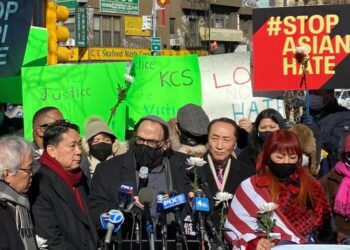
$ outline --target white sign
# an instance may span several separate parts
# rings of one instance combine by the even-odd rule
[[[203,57],[199,57],[199,61],[201,73],[202,89],[202,106],[211,120],[222,117],[226,117],[231,118],[237,122],[244,117],[254,121],[259,112],[267,108],[271,108],[275,109],[285,116],[284,103],[281,92],[269,93],[269,97],[257,97],[253,95],[250,68],[250,52],[235,53],[216,55]]]

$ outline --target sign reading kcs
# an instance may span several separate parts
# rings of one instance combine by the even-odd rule
[[[157,0],[157,4],[161,6],[163,6],[171,2],[169,1],[171,0]]]

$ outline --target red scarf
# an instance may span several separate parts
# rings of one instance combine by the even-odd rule
[[[82,179],[82,172],[80,168],[73,170],[65,170],[59,162],[48,154],[46,150],[45,150],[42,155],[40,159],[40,164],[41,162],[42,166],[47,167],[56,173],[67,185],[72,192],[74,197],[77,202],[83,213],[85,213],[85,209],[81,194],[78,188],[77,187],[81,181]]]

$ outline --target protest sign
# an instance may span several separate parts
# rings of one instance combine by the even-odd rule
[[[256,97],[252,90],[250,66],[250,52],[243,52],[239,53],[224,54],[199,58],[202,82],[202,90],[203,94],[202,98],[203,108],[207,113],[211,119],[222,117],[229,117],[236,121],[244,117],[254,121],[259,112],[267,108],[273,108],[284,115],[284,102],[280,98],[280,93],[270,93],[268,97]]]
[[[47,47],[47,30],[42,28],[36,27],[30,27],[30,30],[27,43],[23,61],[23,67],[34,66],[42,66],[46,65]],[[15,75],[17,76],[0,77],[0,102],[3,102],[15,104],[22,104],[22,82],[21,75]]]
[[[347,88],[350,80],[350,76],[348,73],[350,66],[350,26],[348,25],[350,21],[350,5],[324,5],[322,6],[309,6],[285,8],[277,8],[253,9],[253,45],[254,79],[253,83],[255,90],[287,90],[310,89],[321,89]],[[301,84],[301,80],[303,72],[301,65],[296,63],[294,56],[295,48],[301,46],[305,47],[308,53],[309,61],[306,72],[306,84]]]
[[[9,1],[1,0],[0,3],[0,77],[19,75],[27,42],[29,30],[33,15],[34,7],[34,0],[15,0]]]
[[[188,103],[192,103],[201,105],[201,81],[197,55],[190,55],[188,56],[135,56],[133,62],[131,73],[135,79],[126,98],[126,103],[128,107],[128,125],[131,127],[142,117],[146,115],[157,115],[167,120],[175,117],[179,108]]]
[[[62,112],[65,118],[79,125],[81,129],[82,134],[84,134],[84,123],[87,117],[91,115],[96,115],[101,117],[107,122],[110,116],[110,111],[117,99],[117,86],[124,83],[125,63],[106,63],[102,64],[97,64],[59,65],[51,66],[22,68],[22,87],[24,114],[24,127],[26,138],[31,139],[32,133],[32,117],[37,110],[45,106],[53,106],[59,108]],[[124,139],[125,131],[125,113],[118,116],[118,112],[123,112],[123,109],[118,109],[116,117],[111,122],[110,127],[120,139]]]

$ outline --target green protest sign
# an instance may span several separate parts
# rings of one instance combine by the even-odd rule
[[[130,74],[134,76],[134,80],[127,95],[126,100],[128,111],[128,124],[130,128],[143,116],[151,114],[159,116],[167,120],[175,117],[179,108],[188,103],[192,103],[201,105],[201,84],[200,73],[197,54],[187,56],[135,56]]]
[[[24,115],[24,129],[26,138],[32,139],[32,117],[37,110],[45,106],[55,106],[61,110],[65,118],[79,125],[81,129],[81,135],[85,133],[83,125],[89,115],[100,116],[107,122],[110,115],[110,110],[116,102],[117,96],[117,88],[118,84],[124,84],[125,63],[101,63],[99,64],[93,64],[61,65],[38,67],[22,68],[22,80],[23,84],[22,88]],[[111,128],[122,141],[125,137],[125,110],[121,105],[110,125]]]

